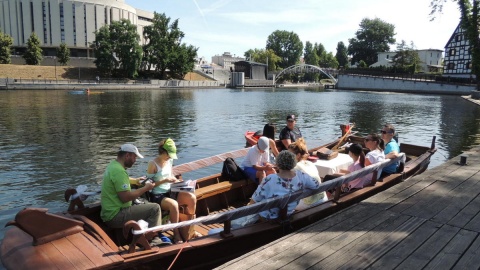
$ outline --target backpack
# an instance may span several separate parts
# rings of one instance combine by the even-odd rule
[[[234,159],[233,159],[229,157],[227,158],[226,158],[223,164],[222,172],[221,174],[222,178],[226,179],[230,181],[237,181],[244,180],[248,178],[246,174],[237,164]]]

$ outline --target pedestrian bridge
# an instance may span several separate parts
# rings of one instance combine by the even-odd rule
[[[325,70],[319,67],[314,65],[304,64],[297,64],[299,65],[294,65],[287,68],[283,70],[279,73],[277,75],[274,82],[276,84],[279,78],[286,74],[290,74],[309,73],[322,73],[332,80],[337,84],[337,80],[330,74]]]

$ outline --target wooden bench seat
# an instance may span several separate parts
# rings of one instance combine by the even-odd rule
[[[248,201],[256,186],[251,180],[231,181],[221,181],[221,176],[216,178],[217,183],[213,182],[213,183],[202,187],[202,183],[206,182],[211,180],[200,181],[197,186],[201,186],[194,191],[197,198],[197,215],[207,215],[216,210],[228,208],[233,203],[239,200],[244,201]]]
[[[197,200],[202,200],[200,199],[206,198],[222,193],[226,192],[233,189],[240,188],[246,185],[247,185],[249,180],[243,180],[239,181],[225,181],[214,184],[199,188],[195,190],[195,194],[197,198]]]

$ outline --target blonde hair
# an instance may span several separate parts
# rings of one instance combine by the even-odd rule
[[[294,142],[289,145],[288,148],[290,150],[295,154],[300,154],[302,158],[302,159],[306,159],[308,156],[308,151],[305,140],[303,138],[299,138]]]

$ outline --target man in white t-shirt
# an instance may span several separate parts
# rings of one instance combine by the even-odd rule
[[[242,168],[251,180],[255,181],[256,183],[260,183],[268,174],[275,173],[272,165],[269,160],[269,139],[263,136],[259,138],[258,143],[250,148],[246,156],[241,165]]]

